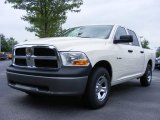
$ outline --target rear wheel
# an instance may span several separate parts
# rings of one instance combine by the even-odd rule
[[[85,99],[87,106],[88,106],[93,109],[96,109],[104,106],[106,103],[109,97],[110,91],[110,86],[111,86],[109,73],[108,72],[106,69],[101,67],[102,68],[98,68],[94,70],[90,78],[89,79],[85,95]]]
[[[141,86],[147,86],[145,87],[150,86],[152,79],[152,69],[151,65],[148,64],[147,68],[146,69],[145,73],[140,79]]]

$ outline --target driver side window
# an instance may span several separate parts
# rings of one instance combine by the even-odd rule
[[[125,35],[127,35],[127,33],[124,27],[118,27],[116,33],[114,37],[114,40],[119,40],[120,38],[120,36]]]

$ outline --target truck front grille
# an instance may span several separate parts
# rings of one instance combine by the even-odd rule
[[[53,49],[43,48],[34,48],[34,55],[37,56],[56,56],[55,51],[51,50]]]
[[[59,68],[59,59],[57,51],[53,46],[24,46],[26,47],[22,46],[19,46],[14,49],[13,65],[19,67],[37,68],[42,68],[46,69],[47,68],[51,69],[55,69]]]
[[[15,60],[15,64],[21,66],[27,66],[26,60],[24,59],[20,59],[16,58]]]
[[[26,54],[26,49],[24,48],[17,48],[15,52],[16,55],[19,56],[25,56]]]

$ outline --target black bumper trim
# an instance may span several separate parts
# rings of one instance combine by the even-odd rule
[[[13,88],[26,92],[33,92],[45,94],[62,95],[81,95],[84,93],[86,86],[88,78],[88,76],[78,77],[50,77],[40,76],[28,75],[16,73],[11,72],[7,72],[8,81],[8,85]],[[44,88],[46,89],[43,89]]]

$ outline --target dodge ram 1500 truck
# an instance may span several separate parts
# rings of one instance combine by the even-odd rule
[[[118,25],[91,25],[89,26],[82,26],[69,29],[60,36],[62,37],[46,38],[29,41],[16,45],[13,51],[13,59],[12,64],[7,69],[8,85],[13,88],[27,93],[31,95],[39,93],[39,94],[62,95],[82,95],[88,106],[95,109],[104,106],[107,101],[109,97],[110,91],[111,86],[130,80],[137,78],[139,78],[141,86],[150,86],[152,79],[152,72],[154,68],[155,64],[155,55],[154,51],[145,49],[142,48],[141,43],[134,31]]]

